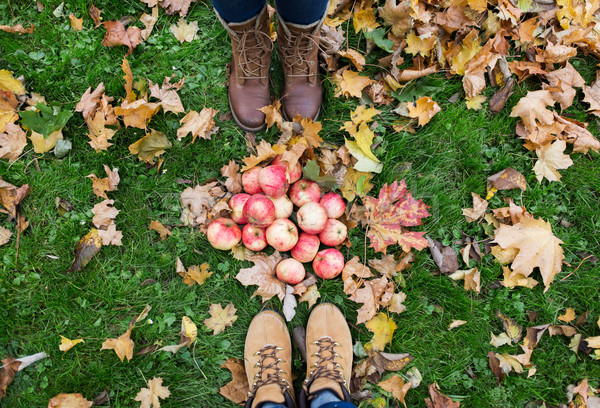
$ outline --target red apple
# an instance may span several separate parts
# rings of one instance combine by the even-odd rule
[[[256,194],[263,193],[262,189],[259,182],[259,174],[262,168],[258,167],[255,167],[247,171],[242,174],[242,183],[244,190],[247,193],[251,195]]]
[[[345,262],[342,253],[336,249],[330,248],[318,252],[313,262],[313,269],[318,276],[324,279],[331,279],[337,277],[344,267]]]
[[[320,242],[325,245],[333,247],[339,245],[346,239],[347,235],[347,229],[346,225],[339,221],[335,219],[328,219],[325,226],[323,230],[319,235]]]
[[[304,280],[305,274],[305,269],[303,264],[292,258],[288,258],[279,262],[276,267],[276,274],[278,279],[283,282],[293,285],[297,284]]]
[[[245,247],[253,251],[260,251],[264,249],[267,245],[266,236],[266,228],[260,227],[250,224],[246,224],[242,231],[242,241]]]
[[[286,170],[280,166],[272,165],[261,169],[259,173],[259,183],[262,190],[267,196],[275,198],[283,196],[287,191],[289,187],[287,179]]]
[[[293,211],[293,204],[289,198],[285,195],[277,198],[271,198],[275,206],[275,218],[289,218]]]
[[[296,244],[298,240],[298,230],[290,219],[280,218],[274,221],[266,230],[266,238],[269,245],[279,251],[287,251],[292,249]]]
[[[241,193],[233,196],[229,201],[229,205],[232,210],[231,216],[232,220],[239,224],[245,224],[248,222],[247,218],[243,214],[243,208],[245,204],[251,196],[248,194]]]
[[[286,171],[287,176],[288,180],[288,183],[292,184],[299,180],[302,175],[302,165],[297,161],[295,166],[290,166],[288,162],[282,160],[282,155],[277,155],[271,164],[274,165],[283,166]]]
[[[303,205],[297,212],[297,218],[298,226],[305,232],[312,234],[319,234],[325,227],[327,220],[327,214],[324,208],[316,202],[310,202]]]
[[[234,247],[240,241],[242,234],[238,225],[231,219],[222,217],[212,221],[207,230],[207,236],[210,243],[214,248],[222,250],[228,250]]]
[[[319,249],[320,241],[317,235],[309,234],[302,232],[299,237],[297,243],[291,251],[291,254],[293,258],[301,262],[311,262],[315,257]]]
[[[275,207],[270,198],[262,194],[254,194],[246,202],[243,208],[243,215],[247,218],[248,222],[260,227],[266,227],[272,224],[275,219]]]
[[[289,195],[291,200],[296,206],[301,207],[305,204],[309,202],[314,202],[318,203],[321,195],[320,187],[316,182],[308,180],[301,180],[292,185]]]
[[[319,202],[325,209],[328,215],[328,218],[338,218],[344,214],[346,207],[344,199],[339,195],[330,191],[322,196]]]

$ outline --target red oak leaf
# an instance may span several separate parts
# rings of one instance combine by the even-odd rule
[[[421,200],[416,200],[408,190],[405,181],[400,182],[396,181],[390,185],[385,184],[381,189],[377,199],[368,196],[364,197],[369,228],[368,235],[372,247],[378,252],[386,252],[387,246],[397,243],[405,251],[409,251],[411,247],[420,250],[428,246],[423,232],[417,232],[407,231],[405,227],[422,225],[421,219],[430,215],[428,211],[429,206]]]

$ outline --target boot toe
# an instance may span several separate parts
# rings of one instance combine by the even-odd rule
[[[283,111],[288,120],[293,120],[298,114],[305,118],[310,118],[314,121],[318,119],[322,100],[322,89],[319,87],[302,87],[302,89],[298,89],[288,93],[282,99]]]

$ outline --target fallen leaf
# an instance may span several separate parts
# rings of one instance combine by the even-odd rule
[[[553,234],[550,224],[541,219],[536,219],[525,213],[517,224],[510,226],[501,224],[495,234],[494,241],[504,249],[514,248],[519,250],[511,265],[513,272],[527,277],[532,273],[534,268],[538,267],[542,276],[546,291],[556,275],[561,271],[564,255],[561,247],[562,241]]]
[[[16,161],[22,153],[27,144],[26,133],[22,130],[20,126],[12,123],[5,123],[5,133],[0,132],[0,159],[8,159],[10,163]]]
[[[59,346],[59,350],[65,352],[69,350],[74,346],[80,343],[83,343],[84,341],[83,339],[79,339],[71,340],[61,335],[60,334],[61,341]]]
[[[357,142],[347,139],[345,139],[345,146],[350,153],[357,161],[354,165],[353,168],[358,171],[365,172],[370,173],[368,172],[380,173],[383,168],[383,164],[378,161],[380,160],[374,161],[369,157],[365,155],[361,148],[358,146]]]
[[[308,303],[308,307],[309,309],[316,304],[317,301],[321,296],[320,292],[319,292],[316,284],[315,284],[308,286],[308,287],[305,293],[300,296],[299,301],[300,302],[306,302]]]
[[[407,108],[408,108],[409,117],[414,118],[418,118],[418,125],[423,126],[429,122],[433,116],[441,110],[438,104],[429,97],[427,96],[423,96],[414,103],[413,104],[409,103]]]
[[[296,314],[297,301],[294,295],[294,288],[290,285],[286,285],[286,294],[283,301],[282,312],[287,322],[291,321]]]
[[[384,6],[378,8],[378,16],[383,19],[384,25],[391,26],[391,31],[395,36],[402,37],[413,27],[413,19],[410,13],[411,9],[411,2],[407,0],[386,0]]]
[[[256,154],[242,159],[245,164],[242,168],[242,172],[247,171],[261,163],[280,154],[284,153],[287,149],[283,146],[277,145],[272,145],[263,139],[256,147]]]
[[[382,388],[382,389],[391,393],[393,398],[397,399],[399,401],[406,407],[406,404],[404,399],[406,394],[411,387],[411,382],[404,383],[401,376],[396,374],[383,381],[378,383],[377,385]]]
[[[254,263],[254,267],[241,269],[235,278],[245,286],[254,285],[258,285],[257,290],[253,293],[252,297],[259,295],[264,302],[277,295],[282,302],[285,295],[285,284],[275,277],[275,266],[283,259],[277,250],[272,255],[268,256],[262,253],[249,256],[248,260]]]
[[[39,153],[46,153],[53,149],[56,145],[58,141],[63,139],[63,135],[61,130],[58,130],[50,134],[46,139],[42,134],[32,131],[29,137],[34,147],[34,152]]]
[[[196,284],[201,285],[214,273],[209,271],[209,263],[204,263],[199,266],[195,265],[191,266],[186,270],[183,264],[179,258],[177,258],[176,265],[176,272],[183,278],[183,282],[189,286]]]
[[[182,113],[185,111],[177,91],[183,86],[183,80],[174,84],[169,83],[171,78],[165,78],[161,87],[157,84],[149,83],[150,96],[160,100],[160,105],[164,112]]]
[[[338,52],[338,56],[349,59],[350,61],[355,67],[359,73],[363,69],[366,62],[365,57],[357,51],[352,49],[348,49]]]
[[[4,90],[0,89],[0,132],[4,132],[6,124],[10,123],[14,123],[19,117],[17,110],[19,103],[15,94],[11,91]]]
[[[477,267],[467,270],[458,270],[448,276],[454,280],[464,280],[464,290],[471,290],[478,294],[480,293],[481,288],[480,277],[480,273]]]
[[[180,43],[187,42],[191,42],[197,38],[197,33],[199,29],[197,20],[189,23],[188,23],[181,17],[176,25],[174,24],[170,26],[170,31],[176,38]]]
[[[473,222],[477,221],[481,219],[485,213],[487,209],[488,203],[487,201],[483,199],[476,193],[472,192],[473,208],[462,209],[462,212],[465,217],[467,222]]]
[[[153,7],[151,15],[145,13],[140,17],[140,21],[144,24],[145,28],[140,32],[140,36],[143,41],[147,40],[149,37],[158,19],[158,7]]]
[[[430,215],[427,209],[430,208],[420,200],[415,200],[407,188],[404,179],[400,184],[396,181],[390,185],[385,184],[380,190],[378,198],[366,196],[364,198],[369,227],[367,235],[370,240],[370,246],[374,248],[376,252],[386,252],[386,248],[391,244],[396,243],[401,246],[403,250],[407,252],[412,248],[420,250],[428,246],[427,240],[423,237],[424,233],[420,232],[405,231],[402,227],[422,225],[421,219]]]
[[[483,95],[478,95],[471,98],[466,97],[466,105],[467,109],[472,110],[480,110],[483,108],[483,104],[487,98]]]
[[[165,240],[167,237],[172,235],[172,232],[167,228],[160,222],[156,220],[152,220],[149,226],[149,230],[153,230],[157,232],[159,235],[161,240]]]
[[[360,73],[349,70],[344,70],[342,74],[334,74],[332,80],[336,85],[335,96],[338,97],[342,95],[346,96],[346,98],[353,97],[361,98],[363,89],[375,82],[367,77],[358,74]]]
[[[89,401],[82,396],[82,394],[76,393],[66,394],[68,393],[61,393],[50,399],[48,404],[48,408],[89,408],[93,406],[93,402]]]
[[[340,189],[343,196],[349,202],[353,200],[356,196],[363,197],[375,186],[370,182],[374,176],[371,173],[358,171],[353,168],[348,168],[344,178],[344,182]]]
[[[98,229],[98,235],[102,240],[102,245],[113,245],[122,246],[121,238],[122,240],[122,232],[116,230],[116,224],[113,222],[107,226],[106,229]]]
[[[246,374],[244,363],[242,359],[233,358],[229,357],[221,367],[222,368],[227,368],[231,373],[232,379],[229,383],[219,388],[219,394],[236,404],[240,404],[244,402],[248,399],[249,386]]]
[[[141,388],[134,400],[141,403],[140,408],[160,408],[160,403],[159,399],[165,399],[171,395],[171,393],[168,389],[168,387],[162,385],[163,379],[159,377],[155,377],[147,382],[148,388]]]
[[[0,246],[4,245],[9,242],[11,237],[12,237],[12,233],[11,231],[0,226]]]
[[[451,330],[458,327],[463,325],[467,323],[467,321],[461,320],[454,320],[454,318],[448,327],[448,330]]]
[[[204,324],[209,330],[213,330],[213,335],[217,335],[223,332],[226,327],[231,327],[238,317],[235,314],[237,310],[233,305],[233,303],[229,303],[223,310],[222,306],[219,304],[212,304],[209,309],[209,313],[211,317],[204,320]]]
[[[6,393],[7,387],[11,384],[14,379],[15,374],[19,371],[19,367],[21,366],[22,362],[11,357],[7,356],[6,358],[1,360],[2,364],[2,368],[0,368],[0,400],[6,397]]]
[[[430,398],[425,399],[426,408],[460,408],[460,403],[452,400],[451,398],[441,393],[437,382],[429,385],[428,388]]]
[[[232,159],[228,164],[223,166],[221,169],[221,176],[226,177],[225,186],[231,193],[236,194],[242,192],[242,178],[241,174],[239,170],[239,166]]]
[[[106,350],[112,349],[117,355],[121,362],[126,358],[129,362],[132,359],[133,355],[134,342],[130,339],[131,331],[133,327],[131,324],[126,331],[126,332],[117,338],[108,338],[104,341],[102,345],[101,350],[108,349]]]
[[[488,193],[486,200],[490,199],[496,191],[518,188],[525,192],[527,184],[524,176],[514,169],[509,167],[487,178],[488,185],[487,189]],[[495,188],[495,192],[491,190]]]
[[[125,127],[134,127],[142,129],[147,129],[147,124],[156,113],[160,110],[161,104],[159,103],[151,103],[142,98],[142,99],[132,101],[124,100],[121,105],[114,108],[114,113],[119,116],[122,116]],[[135,97],[133,93],[131,94]]]
[[[80,239],[74,251],[74,260],[68,272],[68,273],[75,272],[82,270],[99,251],[102,245],[102,240],[99,236],[98,229],[92,228],[89,233]]]
[[[437,40],[437,36],[432,36],[430,32],[423,35],[417,35],[410,31],[406,37],[406,42],[407,46],[405,52],[413,55],[414,56],[420,55],[424,57],[428,57],[435,46]]]
[[[120,211],[112,206],[115,201],[106,199],[101,202],[97,204],[93,207],[92,212],[94,216],[92,220],[93,224],[98,228],[103,227],[108,227],[114,220]]]
[[[496,114],[500,112],[504,107],[508,99],[513,93],[515,82],[514,78],[510,77],[507,81],[502,87],[502,88],[495,93],[491,98],[489,104],[491,113]]]
[[[550,326],[548,327],[548,331],[550,336],[559,335],[563,335],[567,337],[569,337],[573,336],[577,333],[577,329],[571,326],[563,325],[553,325],[555,326]]]
[[[183,316],[182,319],[180,334],[180,342],[176,345],[165,346],[157,350],[160,351],[166,351],[171,352],[174,354],[183,348],[191,346],[197,338],[197,327],[193,321],[187,316]]]
[[[78,18],[72,13],[70,13],[68,17],[70,21],[71,26],[74,32],[75,31],[79,31],[83,30],[83,18]]]
[[[448,246],[444,246],[441,242],[435,241],[428,236],[426,236],[429,248],[433,258],[441,273],[452,273],[458,271],[458,257],[455,251],[452,247]]]
[[[35,29],[36,26],[33,24],[29,24],[31,25],[27,28],[23,28],[25,27],[20,23],[19,24],[12,26],[4,25],[0,25],[0,30],[10,33],[16,33],[20,35],[23,34],[32,34]]]
[[[531,349],[535,348],[539,342],[541,338],[550,325],[551,324],[539,325],[541,326],[529,327],[527,329],[527,333],[523,341],[523,345]]]
[[[219,111],[212,108],[208,108],[204,107],[199,113],[192,110],[182,118],[180,122],[182,125],[177,131],[177,140],[180,140],[189,133],[191,133],[193,138],[192,143],[194,142],[197,137],[210,140],[212,135],[219,129],[215,126],[214,117]]]
[[[137,27],[132,26],[125,29],[124,25],[119,21],[108,21],[102,23],[106,31],[102,44],[109,47],[121,45],[128,47],[128,51],[125,56],[129,56],[133,51],[133,50],[141,41],[141,30]]]
[[[170,15],[177,14],[184,18],[187,14],[191,3],[198,0],[160,0],[160,5],[164,8],[166,13]],[[149,0],[151,2],[148,4],[156,3],[156,0]],[[148,2],[148,0],[144,0],[144,2]]]
[[[394,332],[397,327],[396,323],[394,322],[392,318],[388,318],[385,313],[381,312],[371,319],[365,325],[374,335],[369,343],[373,350],[376,351],[383,350],[387,344],[391,342]]]
[[[94,23],[96,28],[102,24],[102,18],[101,16],[102,10],[98,9],[93,3],[90,6],[89,13]]]
[[[570,156],[563,154],[566,147],[566,142],[562,140],[556,140],[554,143],[545,145],[537,149],[536,152],[538,160],[534,166],[534,171],[539,182],[540,182],[545,178],[551,181],[560,181],[561,176],[557,169],[565,169],[571,166],[573,163]]]
[[[503,381],[504,377],[504,373],[502,369],[500,367],[500,361],[497,357],[495,352],[491,351],[489,352],[488,353],[488,357],[489,363],[492,373],[493,373],[497,380],[498,385],[500,385]]]
[[[522,334],[522,326],[518,325],[518,323],[513,319],[505,315],[498,310],[496,316],[502,321],[504,329],[509,338],[515,343],[518,343],[521,338]]]
[[[569,323],[574,320],[576,316],[575,311],[575,310],[571,308],[567,308],[565,314],[561,315],[558,316],[558,319],[566,323]]]
[[[267,125],[267,129],[276,124],[280,129],[283,122],[283,118],[281,112],[281,103],[279,99],[275,99],[272,105],[265,106],[259,109],[257,109],[265,114],[265,121]]]
[[[137,154],[139,159],[140,160],[150,164],[153,164],[155,158],[162,155],[168,149],[172,147],[172,144],[164,133],[151,129],[150,133],[147,134],[136,142],[130,145],[129,150],[131,154]]]
[[[567,62],[564,68],[549,72],[545,76],[549,83],[549,89],[554,100],[560,104],[562,111],[570,106],[576,94],[576,90],[573,88],[580,88],[585,85],[585,81],[581,75],[577,72],[571,64]],[[558,91],[553,91],[554,88]]]
[[[26,92],[25,88],[22,82],[18,79],[14,78],[12,72],[4,69],[0,70],[0,90],[5,91],[10,91],[17,95],[24,95]]]
[[[509,267],[503,266],[502,268],[503,270],[504,280],[500,283],[504,286],[508,288],[513,288],[517,286],[526,287],[531,289],[535,287],[539,282],[531,277],[526,277],[521,274],[512,272]],[[517,255],[518,249],[510,253],[502,254],[499,258],[494,252],[494,248],[500,248],[499,246],[497,247],[493,247],[492,252],[497,259],[500,263],[511,263]],[[503,255],[507,257],[506,259],[502,259]],[[511,251],[510,249],[505,251]]]
[[[554,105],[554,101],[549,90],[540,90],[538,91],[528,91],[527,95],[519,100],[512,110],[510,116],[513,117],[519,117],[521,118],[526,129],[531,132],[535,129],[538,124],[549,125],[553,123],[554,119],[553,112],[545,107]]]
[[[512,341],[510,337],[504,332],[503,332],[496,336],[492,333],[491,332],[491,337],[490,344],[494,346],[495,347],[500,347],[500,346],[508,344],[508,345],[512,344]]]
[[[91,178],[93,190],[94,194],[101,198],[108,199],[106,192],[109,191],[116,191],[120,180],[118,169],[111,170],[107,165],[103,165],[104,169],[107,175],[107,177],[100,179],[93,173],[85,177]]]
[[[355,12],[353,16],[353,23],[354,29],[357,34],[361,31],[369,31],[378,27],[379,25],[376,21],[374,13],[374,9],[367,7],[368,8],[361,9]]]

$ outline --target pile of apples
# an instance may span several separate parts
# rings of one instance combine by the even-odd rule
[[[245,247],[253,251],[261,251],[269,245],[280,252],[291,251],[291,258],[283,259],[276,267],[277,278],[282,281],[293,285],[301,282],[305,276],[305,268],[303,264],[311,262],[315,273],[323,279],[331,279],[339,275],[345,264],[343,254],[333,247],[341,244],[347,237],[347,226],[337,219],[345,213],[346,203],[341,196],[332,192],[321,194],[320,186],[312,180],[301,180],[302,170],[300,163],[290,167],[279,155],[266,167],[255,167],[242,174],[242,183],[245,193],[236,194],[228,201],[232,211],[230,219],[222,217],[213,221],[208,227],[207,236],[210,243],[215,249],[230,250],[241,241]],[[289,218],[293,213],[295,205],[297,209],[296,216],[298,227]],[[321,244],[330,247],[319,251]]]

